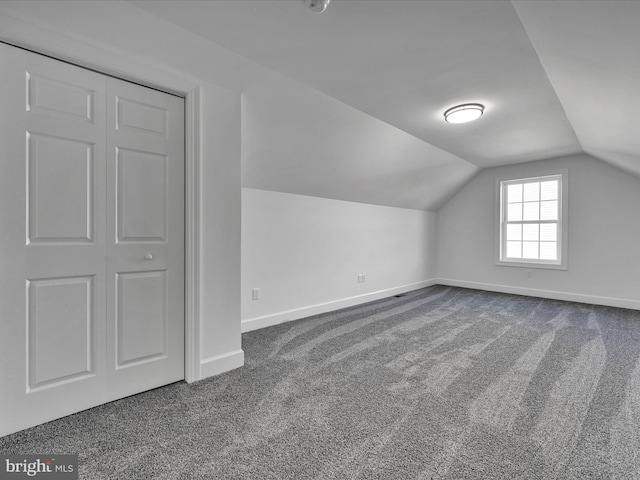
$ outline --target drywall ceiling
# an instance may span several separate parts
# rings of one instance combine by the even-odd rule
[[[640,109],[640,1],[561,1],[547,2],[518,1],[513,3],[539,56],[542,65],[585,152],[634,174],[640,175]]]
[[[524,162],[585,152],[640,175],[640,137],[635,126],[640,124],[635,107],[640,99],[640,28],[640,2],[620,1],[593,2],[567,1],[498,1],[333,0],[324,14],[312,14],[301,0],[210,1],[169,0],[160,2],[131,1],[136,6],[316,90],[403,131],[444,153],[480,168]],[[479,121],[461,125],[445,124],[441,113],[449,106],[469,101],[484,103],[487,112]],[[279,169],[275,158],[268,169]],[[260,168],[256,163],[242,168]],[[283,185],[269,188],[287,190]],[[469,168],[460,179],[469,177]]]

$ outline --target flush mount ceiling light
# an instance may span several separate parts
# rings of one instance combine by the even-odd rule
[[[310,10],[315,13],[322,13],[325,11],[331,0],[304,0]]]
[[[476,103],[469,103],[456,106],[450,108],[444,112],[445,120],[449,123],[466,123],[477,119],[483,114],[484,106]]]

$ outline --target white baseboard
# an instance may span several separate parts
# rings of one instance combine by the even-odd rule
[[[242,331],[243,333],[311,316],[365,303],[398,294],[434,285],[437,283],[435,279],[430,279],[410,284],[378,291],[356,296],[281,312],[273,314],[247,319],[242,321]]]
[[[514,294],[537,297],[599,305],[609,306],[629,309],[640,310],[640,301],[637,300],[581,294],[548,290],[485,283],[445,278],[438,278],[435,283],[442,285],[453,286],[504,293]]]
[[[200,380],[204,379],[208,377],[218,375],[243,366],[244,364],[244,350],[239,349],[228,353],[208,358],[201,361],[200,368]]]

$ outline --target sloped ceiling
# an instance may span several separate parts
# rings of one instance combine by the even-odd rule
[[[585,152],[636,175],[640,175],[640,45],[640,1],[600,1],[578,2],[572,1],[540,2],[518,1],[513,4],[539,57],[540,61]]]
[[[423,178],[447,165],[468,165],[456,171],[449,190],[457,188],[479,169],[585,152],[640,176],[640,113],[640,1],[498,1],[333,0],[324,14],[311,14],[302,0],[180,1],[169,0],[160,2],[132,1],[134,5],[343,103],[425,143]],[[378,159],[395,183],[388,185],[386,195],[366,194],[352,196],[358,189],[340,191],[335,182],[335,169],[302,168],[296,175],[273,173],[292,171],[284,155],[275,155],[266,162],[242,158],[247,186],[422,209],[436,209],[448,195],[442,194],[428,206],[419,202],[399,202],[410,183],[415,191],[416,177],[401,160],[390,168],[388,157]],[[485,115],[476,122],[460,125],[446,124],[442,115],[447,107],[469,101],[485,104]],[[362,163],[354,162],[353,171],[343,164],[341,174],[355,178],[362,173]]]

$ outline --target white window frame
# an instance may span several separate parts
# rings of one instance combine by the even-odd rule
[[[568,270],[568,169],[547,171],[539,175],[519,178],[509,177],[496,178],[495,247],[495,266],[504,266],[530,268],[553,269]],[[505,191],[508,185],[512,184],[544,181],[551,178],[559,178],[558,206],[559,216],[557,223],[558,227],[558,252],[559,258],[555,260],[523,259],[510,259],[505,257],[506,247],[506,241],[504,232],[506,228],[506,197]],[[545,222],[532,222],[536,224]]]

